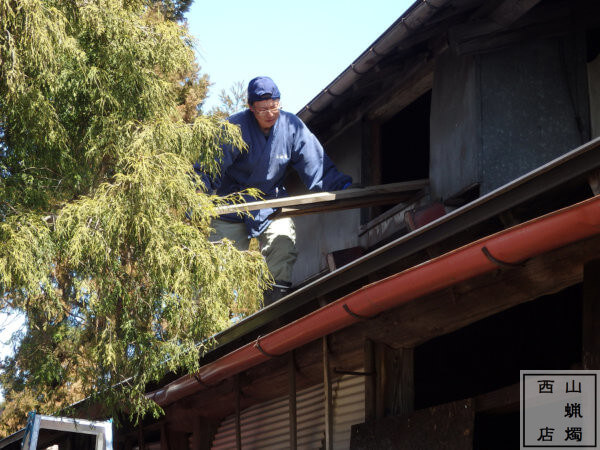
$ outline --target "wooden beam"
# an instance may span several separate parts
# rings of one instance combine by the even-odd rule
[[[398,393],[394,397],[394,404],[392,410],[392,414],[397,415],[402,415],[412,413],[414,409],[415,390],[414,385],[414,348],[402,348],[397,350],[395,355],[398,360],[398,372],[396,384],[398,388]]]
[[[241,413],[241,396],[240,375],[238,374],[234,376],[235,396],[235,418],[236,440],[236,446],[237,450],[242,450]]]
[[[596,370],[600,369],[600,332],[598,326],[600,322],[600,259],[595,259],[585,264],[583,272],[583,321],[582,325],[583,363],[583,368],[587,370]]]
[[[386,101],[372,109],[366,117],[370,120],[378,120],[383,122],[389,120],[397,113],[416,100],[432,88],[433,84],[433,76],[434,62],[432,61],[423,67],[421,71],[417,71],[409,78],[397,89],[392,97],[386,98]]]
[[[191,450],[210,450],[212,441],[218,429],[219,423],[218,421],[211,421],[198,415],[194,417],[194,426],[191,438]],[[173,445],[172,447],[176,449],[181,447]]]
[[[407,450],[435,449],[454,450],[464,450],[473,448],[474,421],[475,414],[471,399],[467,399],[419,410],[408,416],[390,416],[375,422],[360,424],[352,426],[350,448],[363,449],[387,449],[391,448]]]
[[[387,368],[386,363],[386,345],[378,341],[375,345],[375,370],[376,374],[375,395],[375,414],[376,420],[382,419],[385,415],[385,408],[386,404],[385,391],[386,380],[388,375],[386,371]]]
[[[339,331],[329,336],[330,358],[333,362],[332,366],[349,370],[363,368],[367,372],[373,372],[374,358],[368,348],[374,345],[367,340],[382,342],[393,348],[414,347],[431,339],[448,333],[519,304],[559,291],[582,281],[584,262],[597,259],[600,252],[600,236],[566,246],[530,260],[525,267],[498,271],[456,285],[452,288],[410,302],[373,319],[359,323]],[[288,360],[284,358],[275,358],[244,372],[244,406],[249,406],[289,394]],[[177,417],[175,424],[170,425],[170,430],[191,415],[191,411],[202,416],[218,420],[236,412],[232,379],[208,391],[202,391],[169,407],[168,417]],[[296,350],[296,388],[300,390],[322,382],[324,373],[323,369],[322,340],[318,339]],[[374,419],[374,387],[365,386],[366,393],[365,416],[367,421]],[[179,407],[181,413],[174,415]]]
[[[502,27],[506,27],[512,24],[540,2],[540,0],[505,0],[490,14],[489,18]]]
[[[311,120],[309,126],[322,142],[327,143],[366,117],[370,120],[386,120],[398,112],[432,87],[432,78],[430,85],[421,83],[420,79],[429,79],[433,73],[435,56],[441,53],[445,48],[435,48],[432,52],[426,51],[410,57],[404,57],[391,65],[388,78],[381,82],[380,74],[375,71],[359,80],[363,86],[375,80],[378,84],[368,92],[361,88],[359,92],[365,92],[363,96],[358,98],[353,98],[334,108],[330,112],[322,114],[318,117],[326,120]]]
[[[520,402],[520,387],[519,383],[516,383],[497,390],[485,393],[477,396],[473,400],[475,412],[498,413],[518,410]]]
[[[325,450],[333,450],[333,404],[331,382],[331,369],[328,344],[326,335],[321,339],[322,343],[323,367],[324,402],[325,416]]]
[[[307,214],[316,212],[355,208],[375,203],[379,201],[390,202],[398,202],[407,200],[419,191],[429,185],[429,179],[418,180],[359,188],[346,189],[340,191],[322,192],[290,197],[222,206],[217,208],[217,214],[226,214],[253,211],[268,208],[284,208],[278,217]]]
[[[160,431],[160,446],[161,450],[170,450],[168,435],[168,432],[166,424],[167,423],[161,422]]]
[[[368,413],[370,417],[378,420],[390,415],[406,415],[414,412],[414,350],[410,348],[403,348],[395,349],[381,342],[372,343],[374,362],[368,361],[375,370],[373,387],[367,386],[374,391],[374,395],[370,393],[373,399],[368,398],[369,408]]]
[[[146,448],[145,442],[144,439],[144,434],[142,425],[139,425],[138,428],[138,446],[139,450],[145,450]]]
[[[376,344],[370,339],[365,339],[364,344],[364,370],[372,375],[365,377],[365,422],[370,422],[376,420],[377,416],[376,413],[376,394],[377,390],[376,385],[376,373],[375,348]]]
[[[194,427],[191,438],[191,450],[203,450],[202,443],[202,419],[200,416],[196,416],[195,419]]]
[[[504,47],[508,45],[512,45],[529,38],[539,38],[552,36],[568,30],[570,21],[565,19],[571,15],[572,9],[570,3],[565,2],[547,6],[541,5],[534,15],[512,26],[516,19],[512,20],[509,6],[502,7],[476,20],[466,21],[450,28],[448,34],[450,46],[456,54],[461,55],[478,53]],[[518,15],[523,12],[520,6],[513,13]],[[530,0],[523,0],[523,7],[527,6]],[[502,24],[501,21],[509,21],[510,23]],[[510,0],[507,4],[518,0]]]
[[[600,251],[600,237],[595,237],[553,251],[532,259],[523,268],[501,269],[494,273],[483,275],[430,295],[414,300],[364,324],[366,337],[389,345],[395,348],[416,346],[431,339],[451,332],[519,304],[536,299],[544,295],[551,294],[583,281],[583,266],[585,262],[596,258]]]
[[[295,352],[292,350],[289,354],[288,368],[289,386],[289,418],[290,440],[290,450],[297,450],[297,408],[296,385],[296,375]]]

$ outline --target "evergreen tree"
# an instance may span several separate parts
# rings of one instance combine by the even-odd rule
[[[170,371],[195,371],[200,354],[207,349],[206,338],[228,325],[230,314],[255,309],[269,275],[258,252],[239,252],[226,240],[215,244],[207,241],[216,204],[238,198],[218,199],[203,192],[190,167],[198,160],[209,174],[216,172],[222,142],[243,146],[237,129],[210,116],[196,116],[195,111],[205,94],[208,80],[198,75],[194,62],[193,43],[182,24],[175,20],[190,2],[127,0],[0,0],[0,310],[21,312],[26,318],[26,332],[18,341],[15,355],[3,362],[1,380],[6,396],[0,432],[12,432],[28,409],[51,413],[81,398],[101,396],[108,415],[124,409],[135,418],[158,408],[144,397],[145,386]]]
[[[210,114],[225,118],[243,110],[248,107],[247,100],[247,93],[245,81],[237,81],[230,87],[228,92],[223,88],[219,94],[220,105],[212,108]]]

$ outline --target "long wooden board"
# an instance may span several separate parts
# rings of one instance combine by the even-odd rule
[[[356,208],[403,202],[412,198],[416,194],[429,185],[429,179],[421,179],[412,181],[373,186],[362,188],[355,188],[338,191],[322,192],[276,199],[222,206],[217,209],[219,214],[246,212],[269,208],[277,208],[276,217],[284,217],[308,214],[320,212]]]

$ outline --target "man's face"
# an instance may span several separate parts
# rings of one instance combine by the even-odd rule
[[[279,116],[279,100],[269,99],[254,102],[250,109],[253,113],[261,129],[265,131],[269,130],[276,122]]]

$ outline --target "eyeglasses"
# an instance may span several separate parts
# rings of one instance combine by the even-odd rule
[[[252,109],[252,111],[256,114],[260,116],[264,116],[268,114],[276,114],[281,108],[281,106],[282,105],[278,104],[272,108],[266,109]]]

